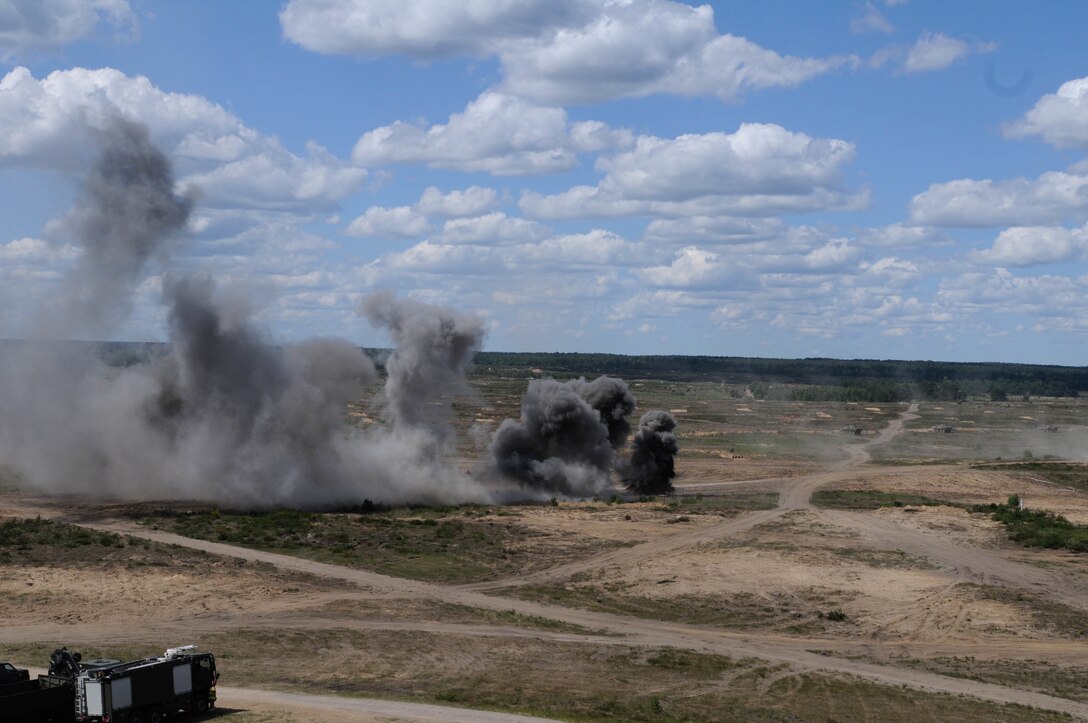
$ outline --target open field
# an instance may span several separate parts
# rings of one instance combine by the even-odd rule
[[[559,500],[556,504],[247,514],[184,503],[109,504],[35,497],[5,478],[0,500],[0,657],[39,667],[58,644],[113,657],[145,655],[168,645],[194,643],[218,653],[224,685],[314,695],[386,698],[570,720],[1042,720],[1088,716],[1084,677],[1088,634],[1088,560],[1082,552],[1017,545],[1002,522],[970,509],[1021,495],[1028,505],[1088,525],[1088,400],[890,404],[759,401],[721,383],[632,381],[641,408],[668,408],[679,421],[678,495],[660,499]],[[461,431],[515,414],[526,374],[477,371],[478,396],[457,403]],[[308,720],[321,701],[298,695],[277,710],[239,691],[236,704],[222,694],[223,721]],[[359,424],[372,424],[377,412],[362,403],[349,410]],[[321,713],[328,720],[365,720],[368,712]],[[839,431],[850,424],[862,428],[859,436]]]

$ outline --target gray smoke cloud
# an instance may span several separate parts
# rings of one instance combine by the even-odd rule
[[[128,313],[132,289],[149,259],[156,255],[165,255],[167,243],[185,226],[192,209],[195,190],[181,195],[175,194],[173,172],[168,158],[152,144],[146,127],[118,117],[94,132],[102,149],[97,161],[83,184],[81,201],[64,224],[74,235],[82,251],[77,267],[69,277],[50,320],[63,334],[78,330],[101,334],[123,319]]]
[[[565,383],[550,379],[531,380],[523,398],[520,421],[505,419],[494,435],[489,451],[494,471],[533,490],[573,497],[597,495],[609,486],[614,450],[624,445],[629,427],[626,418],[634,408],[635,402],[623,380],[601,377],[591,382],[580,379]]]
[[[672,479],[676,476],[674,463],[675,457],[679,450],[674,432],[676,425],[674,418],[666,411],[649,411],[641,417],[638,428],[631,440],[631,456],[617,465],[621,477],[628,491],[640,494],[667,494],[673,491]]]
[[[468,392],[465,375],[474,354],[483,345],[484,329],[481,319],[448,308],[424,303],[410,299],[397,299],[392,291],[380,291],[365,297],[360,304],[359,313],[367,318],[374,327],[387,330],[396,347],[385,363],[388,376],[384,391],[394,424],[400,427],[417,427],[429,430],[439,441],[450,442],[454,436],[450,425],[452,395]]]
[[[285,505],[312,508],[373,500],[388,503],[488,502],[490,493],[446,459],[448,411],[442,396],[462,386],[464,368],[480,339],[480,324],[443,308],[395,301],[384,295],[366,305],[399,344],[385,393],[394,411],[395,425],[358,428],[345,421],[345,405],[378,379],[371,360],[346,341],[325,339],[276,348],[254,323],[247,300],[218,288],[210,276],[167,277],[162,287],[171,344],[167,354],[145,365],[118,369],[106,367],[85,347],[59,342],[31,342],[0,347],[0,461],[36,489],[113,498],[205,500],[249,509]],[[65,283],[64,302],[57,307],[57,328],[72,330],[80,323],[105,327],[125,316],[133,288],[153,256],[162,255],[171,236],[184,226],[192,201],[174,194],[170,162],[149,143],[146,130],[124,120],[99,135],[102,149],[71,222],[84,257]],[[423,401],[414,404],[409,395],[418,384]]]

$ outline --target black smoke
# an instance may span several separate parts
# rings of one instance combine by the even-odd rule
[[[550,379],[531,380],[523,398],[520,421],[504,420],[494,436],[489,451],[493,468],[500,474],[534,490],[573,497],[596,495],[609,486],[614,451],[625,443],[628,427],[626,418],[634,408],[634,399],[621,379],[601,377],[591,382],[580,379],[565,383]]]
[[[619,449],[625,444],[630,430],[628,419],[636,407],[636,401],[623,380],[602,375],[589,383],[582,378],[567,383],[599,413],[602,421],[607,426],[609,442],[614,450]]]
[[[631,438],[631,456],[618,465],[620,475],[628,491],[640,494],[670,494],[673,490],[672,480],[676,477],[674,460],[679,450],[674,432],[676,425],[674,418],[666,411],[650,411],[643,415],[639,423],[639,428]]]

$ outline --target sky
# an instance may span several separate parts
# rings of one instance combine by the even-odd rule
[[[81,255],[69,222],[105,119],[118,114],[143,125],[173,163],[178,189],[198,198],[186,230],[146,267],[129,317],[109,335],[130,341],[166,338],[162,278],[178,271],[207,273],[248,299],[274,343],[335,335],[369,347],[390,344],[357,313],[360,297],[380,288],[481,316],[490,350],[996,361],[1085,365],[1088,336],[1088,4],[1075,2],[875,0],[819,3],[779,0],[693,4],[661,0],[326,0],[259,2],[112,0],[3,0],[0,11],[0,337],[27,337]]]

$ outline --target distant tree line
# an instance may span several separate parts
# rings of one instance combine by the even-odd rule
[[[629,356],[608,354],[479,352],[475,361],[478,366],[536,368],[557,376],[595,375],[604,373],[630,378],[662,379],[676,381],[714,381],[737,384],[792,385],[816,388],[790,391],[791,398],[854,401],[896,401],[908,399],[955,401],[970,395],[987,395],[996,388],[1007,396],[1075,397],[1081,392],[1088,392],[1088,367],[994,363],[875,360],[843,360],[819,358],[788,359],[694,356]]]
[[[970,396],[988,396],[995,401],[1032,396],[1075,397],[1088,391],[1088,367],[995,363],[876,360],[844,360],[820,358],[791,359],[660,355],[634,356],[598,353],[528,353],[481,351],[474,356],[477,368],[497,367],[540,370],[545,374],[561,377],[611,375],[631,379],[656,379],[681,382],[708,381],[746,385],[757,398],[808,401],[896,402],[914,399],[954,402]],[[122,366],[144,363],[167,352],[167,344],[151,342],[107,342],[97,344],[98,355],[109,365]],[[364,349],[380,368],[389,353],[389,349]],[[0,351],[4,346],[18,341],[0,341]],[[83,345],[90,342],[57,342]]]

